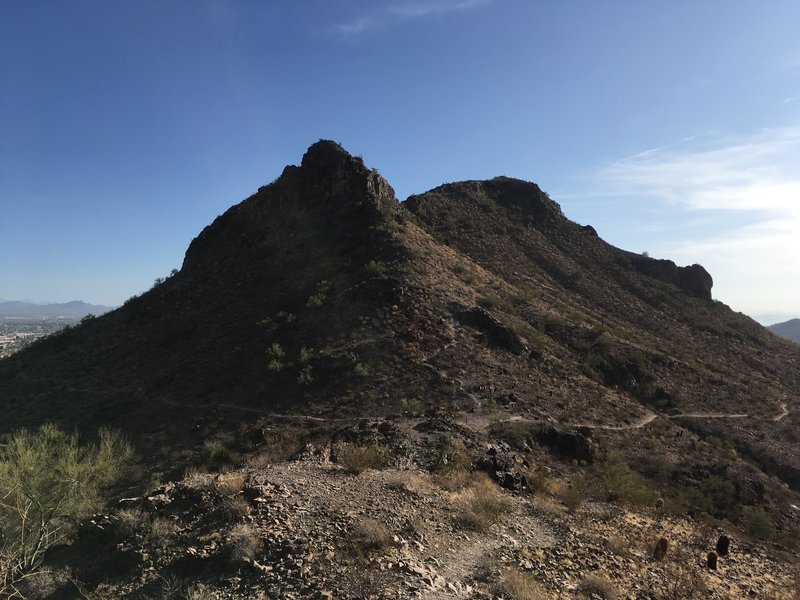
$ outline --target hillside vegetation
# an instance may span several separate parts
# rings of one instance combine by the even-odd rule
[[[320,141],[275,181],[221,215],[192,241],[180,270],[108,314],[93,318],[0,361],[0,426],[5,433],[49,422],[90,435],[101,427],[115,427],[127,434],[148,467],[123,504],[110,509],[52,563],[74,572],[85,593],[170,597],[172,580],[185,596],[194,580],[241,597],[348,597],[492,597],[581,597],[606,585],[647,598],[670,598],[668,586],[681,584],[701,597],[791,593],[791,562],[797,555],[800,473],[798,396],[800,392],[800,350],[712,297],[712,277],[698,264],[685,267],[612,247],[589,226],[575,223],[535,184],[505,177],[448,184],[399,203],[386,180],[334,142]],[[735,537],[749,569],[727,562],[730,578],[718,581],[698,560],[724,531]],[[601,546],[613,528],[638,536],[630,552]],[[103,573],[80,557],[100,549],[112,560]],[[653,559],[652,549],[662,535],[672,544],[668,562]],[[369,508],[392,496],[393,515]],[[341,490],[348,500],[325,494],[320,486]]]

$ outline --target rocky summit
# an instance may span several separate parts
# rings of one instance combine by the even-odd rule
[[[181,269],[117,309],[53,335],[0,362],[0,427],[4,434],[50,422],[91,438],[102,426],[121,429],[139,453],[139,469],[126,486],[111,490],[104,511],[76,522],[69,541],[51,549],[45,561],[49,581],[22,590],[31,597],[152,598],[796,598],[800,503],[800,349],[712,297],[712,276],[699,264],[685,266],[616,248],[600,238],[592,226],[576,224],[536,184],[506,177],[447,184],[399,203],[388,181],[336,143],[322,140],[309,148],[299,166],[287,166],[276,180],[221,215],[191,242]]]

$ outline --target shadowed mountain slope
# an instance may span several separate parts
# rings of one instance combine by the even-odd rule
[[[537,185],[508,178],[448,184],[399,204],[389,183],[333,142],[321,141],[309,148],[300,165],[287,167],[278,179],[215,220],[190,244],[181,271],[115,311],[41,342],[0,363],[0,406],[5,430],[51,420],[88,430],[104,423],[122,427],[150,450],[190,446],[219,429],[234,429],[260,416],[286,414],[339,418],[393,415],[410,405],[443,408],[472,427],[483,427],[498,413],[569,429],[579,427],[599,443],[622,447],[630,455],[661,454],[686,465],[739,469],[743,487],[762,476],[734,456],[681,436],[684,427],[696,432],[695,441],[714,435],[796,487],[800,486],[800,460],[795,449],[800,423],[796,409],[800,380],[800,352],[750,319],[711,299],[711,277],[699,264],[685,267],[620,250],[602,241],[591,227],[572,223]]]

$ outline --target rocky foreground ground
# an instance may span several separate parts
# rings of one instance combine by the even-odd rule
[[[545,473],[523,493],[502,489],[485,474],[452,462],[434,471],[420,469],[411,461],[396,461],[388,468],[375,447],[340,444],[307,447],[290,460],[277,460],[274,455],[253,455],[244,467],[219,473],[190,472],[182,481],[163,485],[145,496],[123,499],[115,509],[82,526],[78,541],[64,554],[81,590],[70,597],[111,598],[318,598],[496,598],[519,599],[558,598],[755,598],[794,599],[797,595],[794,566],[798,558],[733,536],[729,555],[719,558],[717,570],[707,569],[707,556],[724,530],[718,524],[669,515],[661,508],[636,508],[584,499],[579,480],[571,481],[568,471]],[[668,542],[665,558],[654,559],[654,547],[661,536]],[[75,584],[66,582],[60,591],[67,597]],[[506,449],[487,448],[489,455]]]

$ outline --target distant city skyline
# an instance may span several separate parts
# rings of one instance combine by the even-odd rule
[[[166,4],[152,0],[123,4],[89,0],[8,2],[0,6],[0,294],[5,299],[117,305],[180,266],[188,243],[218,215],[279,175],[285,164],[297,164],[306,148],[320,137],[334,139],[381,171],[402,199],[449,181],[506,175],[537,182],[562,207],[567,218],[593,226],[609,244],[682,264],[702,263],[714,278],[713,297],[767,324],[800,316],[800,36],[796,32],[800,9],[798,2],[688,1],[655,5],[626,0],[613,3],[541,3],[524,0],[307,0],[294,3],[265,3],[254,0],[178,0]]]

